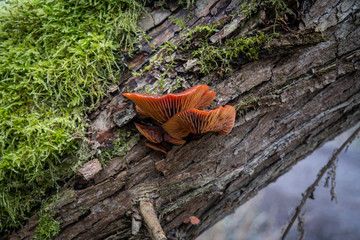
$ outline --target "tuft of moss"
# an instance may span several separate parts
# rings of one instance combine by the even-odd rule
[[[184,5],[186,5],[187,9],[188,8],[192,5],[193,5],[195,0],[179,0],[179,2],[178,0],[179,4]]]
[[[139,135],[132,131],[120,130],[119,130],[117,134],[119,136],[114,139],[111,139],[113,146],[111,150],[98,150],[98,159],[103,166],[110,162],[112,158],[119,157],[124,157],[127,153],[128,150],[139,141]]]
[[[40,217],[40,218],[37,226],[35,230],[35,235],[33,239],[36,240],[46,240],[53,239],[60,231],[60,223],[57,221],[51,216],[47,214],[45,214]]]
[[[263,1],[251,0],[245,0],[242,4],[240,10],[239,8],[239,13],[243,14],[245,19],[249,19],[252,16],[262,8],[267,8],[272,9],[274,15],[273,34],[274,35],[278,35],[280,34],[275,31],[276,24],[280,21],[278,20],[283,17],[283,15],[287,13],[292,14],[294,14],[289,7],[288,7],[286,2],[290,2],[289,1],[279,0],[267,0]]]
[[[231,65],[235,60],[241,56],[243,56],[247,59],[252,60],[256,60],[258,56],[260,50],[266,42],[270,41],[271,38],[272,37],[262,32],[260,32],[253,36],[246,37],[244,36],[233,38],[226,39],[225,44],[223,45],[211,45],[206,41],[198,48],[192,51],[192,57],[199,59],[201,67],[200,71],[205,74],[208,74],[213,71],[231,72]]]
[[[79,158],[70,163],[61,161],[66,156],[72,154],[80,147],[77,141],[66,141],[76,136],[83,136],[87,124],[83,120],[85,112],[100,100],[106,88],[116,77],[117,72],[124,68],[117,60],[123,53],[131,54],[138,42],[141,31],[136,24],[143,7],[141,1],[129,0],[105,0],[101,1],[91,0],[18,0],[16,1],[0,2],[0,199],[0,232],[8,232],[16,228],[28,218],[46,195],[47,191],[56,189],[56,182],[67,178],[73,174],[70,167],[78,164]]]

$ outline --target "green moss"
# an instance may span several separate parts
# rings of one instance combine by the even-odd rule
[[[118,136],[111,140],[114,146],[111,150],[99,150],[97,154],[97,156],[101,164],[104,166],[114,158],[117,157],[124,157],[129,149],[131,149],[140,139],[140,135],[136,132],[123,130],[119,130],[117,134]]]
[[[184,28],[184,27],[186,23],[184,19],[185,18],[174,18],[174,16],[170,16],[169,18],[173,24],[177,25],[180,29]]]
[[[179,2],[178,0],[179,4],[184,5],[186,5],[186,7],[189,7],[194,4],[194,0],[179,0]]]
[[[45,214],[40,217],[40,218],[37,226],[35,231],[35,235],[33,239],[38,240],[44,240],[53,239],[60,231],[60,223],[57,221],[51,216],[47,214]]]
[[[287,12],[290,12],[290,10],[287,5],[285,1],[283,0],[265,0],[263,4],[270,6],[274,9],[275,13],[275,21],[277,21],[281,15],[282,15]]]
[[[244,19],[246,19],[250,18],[253,14],[257,12],[259,7],[259,3],[255,2],[255,0],[247,0],[242,3],[240,8],[239,11],[241,13],[244,15]]]
[[[148,94],[163,94],[167,91],[168,93],[173,91],[180,87],[179,84],[180,79],[176,79],[174,83],[168,84],[169,82],[168,76],[174,69],[177,66],[174,59],[177,48],[172,42],[165,42],[153,57],[149,61],[148,65],[147,65],[142,69],[137,72],[132,72],[133,76],[140,76],[146,72],[157,68],[162,65],[164,66],[164,70],[161,72],[160,77],[152,86],[144,86],[144,92]]]
[[[263,8],[267,8],[271,13],[270,15],[272,16],[274,20],[273,29],[273,33],[274,37],[279,37],[280,34],[275,31],[276,24],[278,23],[280,18],[283,17],[284,14],[288,13],[295,14],[288,7],[285,0],[268,0],[262,1],[250,0],[246,0],[242,3],[241,7],[236,15],[241,14],[243,14],[245,20],[249,19],[250,18],[259,11],[259,9]]]
[[[258,54],[263,44],[271,40],[272,37],[262,32],[260,32],[254,36],[250,37],[239,37],[234,39],[230,39],[226,41],[226,58],[232,60],[236,58],[241,54],[244,54],[247,59],[253,60],[258,58]]]
[[[0,4],[0,195],[2,200],[0,204],[0,232],[6,232],[18,227],[21,222],[25,221],[46,194],[49,189],[55,189],[57,180],[64,180],[72,174],[71,167],[78,164],[79,159],[74,158],[72,162],[63,162],[64,157],[75,152],[79,147],[78,141],[66,141],[76,136],[83,136],[86,126],[83,120],[84,113],[100,99],[108,85],[124,67],[117,60],[117,54],[126,52],[130,54],[138,42],[140,31],[136,24],[143,6],[139,2],[132,0],[77,1],[59,0],[20,0]],[[70,171],[63,171],[66,167]]]
[[[244,99],[242,99],[234,106],[237,111],[241,110],[247,110],[247,109],[256,107],[257,103],[260,98],[251,94]]]
[[[231,71],[231,63],[235,60],[242,55],[249,60],[256,60],[259,52],[264,43],[270,40],[271,36],[267,35],[262,32],[260,32],[254,36],[248,37],[243,37],[243,36],[232,39],[227,39],[224,45],[211,45],[206,41],[201,47],[196,50],[192,52],[193,57],[200,59],[201,71],[202,73],[207,74],[213,71],[219,71],[227,73]]]
[[[191,41],[195,39],[195,38],[200,40],[201,39],[206,39],[210,37],[213,34],[218,31],[216,24],[212,24],[210,25],[200,25],[196,27],[189,30],[185,37],[185,42],[186,40],[188,44],[191,44]],[[187,43],[183,44],[186,45],[186,44]],[[189,47],[188,45],[187,48]]]
[[[174,61],[175,56],[181,56],[185,59],[197,60],[197,63],[200,67],[200,72],[205,75],[215,71],[221,75],[225,73],[231,73],[232,69],[232,64],[237,61],[240,56],[248,60],[256,60],[260,50],[264,45],[272,39],[272,36],[259,32],[252,36],[243,36],[226,39],[224,44],[216,44],[210,43],[209,38],[218,31],[222,26],[216,22],[209,25],[201,25],[191,29],[183,29],[183,36],[176,47],[172,42],[165,42],[153,57],[149,60],[149,64],[137,72],[134,72],[133,75],[138,76],[142,75],[144,72],[157,69],[160,66],[165,66],[162,71],[159,80],[152,86],[145,86],[145,92],[151,94],[157,93],[161,94],[165,94],[165,86],[174,85],[173,80],[168,79],[168,74],[174,71],[178,63]],[[167,92],[172,92],[178,88],[173,87],[166,87]],[[176,86],[182,86],[176,78]]]

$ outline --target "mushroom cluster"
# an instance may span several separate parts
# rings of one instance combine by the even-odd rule
[[[197,85],[181,93],[173,94],[167,94],[162,96],[136,93],[124,93],[123,95],[135,103],[136,110],[140,118],[152,118],[158,126],[147,126],[136,123],[136,127],[142,135],[144,135],[150,142],[146,143],[147,146],[155,150],[167,153],[167,149],[160,143],[167,142],[178,145],[183,145],[186,141],[183,139],[191,133],[196,134],[200,134],[211,131],[224,135],[228,134],[232,130],[235,120],[236,111],[233,106],[227,105],[223,107],[221,106],[213,110],[205,110],[211,103],[215,96],[215,91],[210,91],[208,85]]]

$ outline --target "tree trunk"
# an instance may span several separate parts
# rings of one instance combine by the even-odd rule
[[[210,133],[188,139],[184,146],[173,146],[167,155],[151,150],[145,146],[145,139],[134,133],[128,143],[126,156],[114,158],[90,180],[81,183],[75,181],[73,187],[65,187],[59,198],[48,207],[62,226],[57,239],[150,239],[151,235],[141,223],[144,215],[139,208],[139,202],[151,202],[168,239],[193,239],[251,198],[260,190],[289,170],[295,164],[324,143],[357,123],[360,118],[360,84],[359,77],[360,43],[360,15],[357,0],[287,1],[288,8],[280,12],[270,3],[256,2],[249,14],[241,9],[242,3],[237,0],[197,0],[193,7],[187,8],[169,3],[145,16],[141,24],[151,38],[127,63],[129,70],[122,73],[117,90],[109,88],[108,96],[90,116],[92,137],[97,149],[114,147],[106,140],[117,131],[127,129],[133,130],[137,120],[133,104],[122,96],[122,92],[144,91],[145,87],[164,90],[172,89],[175,83],[181,82],[182,90],[197,84],[208,84],[216,93],[214,107],[227,104],[232,105],[238,110],[234,128],[229,135],[223,136]],[[240,56],[230,62],[232,70],[228,72],[217,59],[218,69],[206,74],[190,52],[182,53],[179,47],[171,56],[167,56],[164,44],[171,42],[177,47],[181,45],[188,29],[210,24],[217,21],[218,31],[207,38],[209,46],[225,46],[226,39],[234,39],[240,36],[253,36],[259,29],[269,34],[281,33],[260,49],[258,60],[250,60],[244,56]],[[39,218],[35,215],[23,228],[6,237],[10,239],[30,239],[33,235]],[[195,216],[201,220],[197,226],[183,221],[191,216]],[[139,71],[150,64],[150,70],[132,76],[131,71]],[[185,27],[179,26],[175,19],[185,18]],[[169,57],[173,58],[175,66],[169,68]],[[159,52],[163,53],[163,60],[158,57]],[[155,56],[156,61],[148,61]]]

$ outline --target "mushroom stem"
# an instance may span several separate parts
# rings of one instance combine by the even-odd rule
[[[165,240],[167,239],[163,230],[156,215],[154,207],[152,203],[148,201],[140,201],[140,212],[146,224],[147,228],[150,233],[153,240]]]

